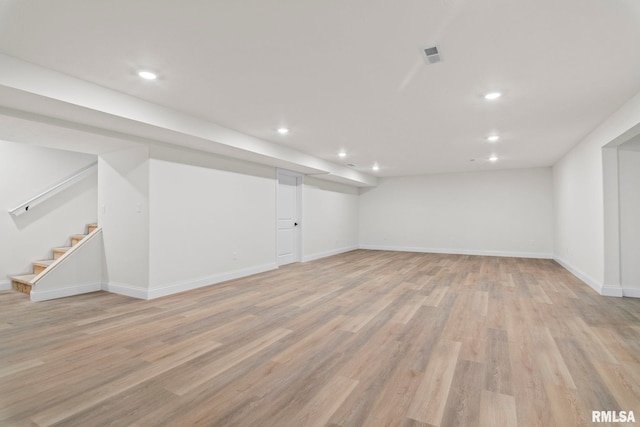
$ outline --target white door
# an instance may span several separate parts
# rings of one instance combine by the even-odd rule
[[[301,175],[279,170],[278,173],[277,196],[277,260],[278,266],[300,261],[300,216],[299,191],[302,180]]]

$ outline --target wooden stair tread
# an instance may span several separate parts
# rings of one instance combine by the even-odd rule
[[[11,280],[20,283],[31,285],[31,280],[37,276],[34,274],[27,274],[23,275],[11,276]]]
[[[40,260],[32,262],[33,268],[33,273],[13,276],[11,276],[12,288],[17,291],[27,294],[30,294],[33,286],[32,280],[40,274],[43,274],[52,264],[66,253],[70,249],[79,243],[98,227],[97,223],[87,224],[87,234],[74,234],[70,236],[71,244],[70,246],[56,247],[52,248],[53,255],[53,259]]]
[[[54,260],[59,258],[60,257],[70,249],[71,249],[71,246],[67,246],[63,247],[59,247],[53,248],[52,249]]]
[[[74,246],[80,243],[87,235],[85,234],[73,234],[75,235],[71,235],[71,245]]]
[[[42,266],[40,267],[45,267],[45,268],[51,265],[55,260],[53,259],[49,259],[47,260],[41,260],[32,262],[33,265]]]

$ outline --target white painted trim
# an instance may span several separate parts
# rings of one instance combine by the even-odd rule
[[[640,288],[623,288],[623,296],[625,297],[640,298]]]
[[[178,283],[149,290],[147,300],[174,294],[207,286],[256,274],[276,269],[278,268],[275,262],[252,267],[199,278]]]
[[[10,210],[9,213],[14,216],[19,216],[27,212],[32,208],[36,206],[85,178],[87,176],[97,171],[98,165],[97,161],[80,170],[70,177],[42,192],[16,207]]]
[[[75,285],[70,287],[54,289],[52,290],[38,291],[37,287],[33,287],[30,293],[30,299],[34,302],[43,301],[72,296],[93,292],[100,291],[102,290],[102,283],[87,283],[89,284]]]
[[[604,221],[604,283],[620,287],[621,277],[620,205],[619,194],[620,179],[619,174],[619,160],[617,147],[606,147],[602,147],[603,195]]]
[[[296,246],[297,244],[297,262],[302,262],[304,255],[304,214],[303,210],[304,202],[303,198],[305,185],[304,180],[304,175],[300,174],[296,179],[297,207],[298,227]]]
[[[601,291],[600,294],[604,296],[621,297],[623,297],[623,289],[619,287],[611,287],[603,286]]]
[[[118,283],[112,282],[103,285],[101,289],[109,292],[126,296],[134,298],[143,299],[148,299],[148,293],[147,289],[143,288],[135,287],[129,285]]]
[[[1,282],[0,280],[0,291],[7,290],[11,290],[12,288],[12,286],[11,281],[6,280],[2,280]]]
[[[392,246],[379,245],[359,244],[360,249],[374,250],[393,251],[407,252],[432,253],[462,255],[492,256],[501,257],[531,258],[542,259],[553,259],[553,255],[550,253],[545,253],[498,251],[477,250],[446,248],[434,248],[414,247]]]
[[[561,257],[554,256],[554,260],[564,268],[581,280],[589,286],[599,294],[608,296],[622,296],[621,289],[619,295],[615,291],[616,288],[612,287],[605,287],[598,281],[580,270],[576,268],[566,261],[560,258]]]
[[[340,254],[348,252],[359,249],[359,246],[352,246],[326,251],[304,256],[302,261],[307,262],[323,258]]]

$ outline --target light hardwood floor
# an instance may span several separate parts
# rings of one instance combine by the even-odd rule
[[[368,251],[361,250],[151,301],[140,301],[104,292],[33,304],[23,293],[0,292],[0,425],[123,426],[326,426],[564,426],[591,425],[591,410],[633,411],[640,424],[640,299],[602,297],[552,261],[506,258]]]

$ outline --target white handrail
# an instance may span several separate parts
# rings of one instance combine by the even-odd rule
[[[97,169],[98,162],[94,162],[94,163],[84,168],[76,173],[72,176],[55,185],[9,211],[9,213],[15,216],[19,216],[27,212],[35,206],[67,188],[89,175]]]

